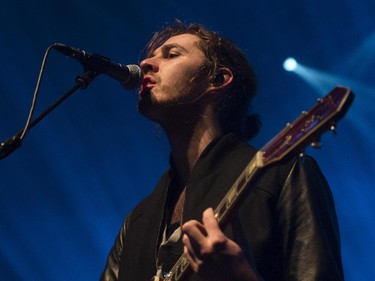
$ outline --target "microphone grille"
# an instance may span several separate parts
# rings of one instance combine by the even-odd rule
[[[138,88],[141,86],[143,78],[143,73],[141,69],[138,65],[132,64],[128,65],[127,66],[129,70],[129,80],[128,78],[126,82],[121,83],[124,88],[130,90]]]

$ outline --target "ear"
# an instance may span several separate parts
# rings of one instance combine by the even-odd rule
[[[210,79],[210,84],[209,89],[210,91],[214,91],[216,92],[221,90],[228,86],[233,80],[233,75],[232,71],[228,68],[224,67],[220,67],[216,72]]]

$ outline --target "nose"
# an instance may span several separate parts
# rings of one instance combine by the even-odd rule
[[[140,66],[142,70],[144,73],[153,72],[157,72],[159,68],[156,59],[153,57],[149,57],[151,58],[147,58],[141,61]]]

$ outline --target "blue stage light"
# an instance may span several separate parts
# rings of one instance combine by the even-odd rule
[[[296,60],[294,58],[290,57],[288,58],[284,61],[283,66],[286,71],[293,71],[297,68],[298,64]]]

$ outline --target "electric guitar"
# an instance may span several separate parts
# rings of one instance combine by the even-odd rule
[[[284,129],[263,147],[259,150],[243,171],[214,211],[215,216],[221,228],[226,226],[234,212],[251,188],[251,184],[259,173],[267,166],[283,159],[294,155],[303,153],[304,149],[310,144],[314,147],[319,147],[320,135],[327,130],[335,131],[336,122],[344,116],[350,107],[354,98],[353,92],[348,87],[336,86],[328,95],[323,98],[318,100],[317,104],[308,111],[302,112],[301,116],[292,123],[288,123]],[[181,256],[167,275],[163,277],[153,277],[152,281],[181,281],[192,272],[187,259],[183,254]]]

